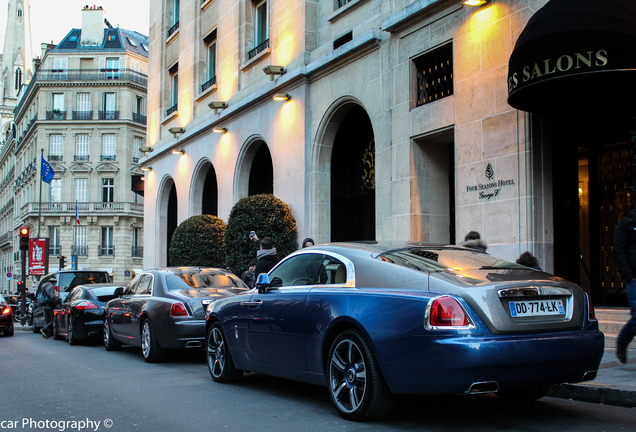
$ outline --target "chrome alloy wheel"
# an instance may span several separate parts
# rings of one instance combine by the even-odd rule
[[[107,347],[109,346],[110,338],[110,333],[109,322],[107,318],[104,319],[103,330],[103,338],[104,346]]]
[[[144,358],[148,358],[150,354],[151,346],[151,334],[149,322],[147,319],[143,324],[142,332],[141,337],[141,343],[142,353]]]
[[[208,364],[209,370],[213,378],[220,378],[225,368],[226,361],[225,350],[226,350],[224,338],[221,330],[217,327],[212,327],[208,337],[207,350]]]
[[[332,398],[339,410],[345,413],[351,413],[357,410],[363,402],[367,388],[367,370],[364,358],[360,347],[352,339],[344,339],[334,348],[330,360],[329,372],[330,384],[330,391],[332,394]]]

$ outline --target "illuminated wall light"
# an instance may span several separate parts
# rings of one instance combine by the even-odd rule
[[[273,100],[276,101],[287,101],[291,99],[291,96],[288,94],[276,94],[273,96]]]
[[[141,167],[141,170],[147,172],[152,171],[152,167],[150,166],[146,166],[148,167]]]
[[[488,0],[464,0],[463,3],[463,4],[474,7],[483,5],[483,4],[487,3]]]
[[[223,127],[215,127],[211,130],[215,133],[218,133],[223,134],[227,132],[227,129]]]
[[[176,155],[181,155],[185,154],[185,150],[183,149],[174,149],[173,148],[172,153]]]

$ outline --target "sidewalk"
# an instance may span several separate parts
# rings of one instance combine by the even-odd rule
[[[605,350],[597,376],[594,380],[575,384],[561,384],[556,386],[548,396],[553,397],[610,405],[629,407],[636,407],[636,349],[628,349],[628,364],[621,364],[616,358],[614,348]],[[15,331],[32,331],[32,326],[23,326],[16,322]]]

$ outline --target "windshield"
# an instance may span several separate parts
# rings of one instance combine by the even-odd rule
[[[447,271],[458,272],[472,270],[514,269],[525,270],[528,268],[484,253],[464,249],[436,248],[411,248],[389,251],[379,256],[379,259],[421,271],[432,272]]]
[[[108,283],[108,274],[105,272],[80,272],[76,273],[58,273],[58,284],[60,293],[69,292],[76,286],[85,284]]]
[[[169,275],[166,279],[168,289],[172,291],[177,290],[189,289],[230,288],[247,288],[245,284],[236,276],[232,274],[205,272],[201,272],[199,273],[191,273],[185,274]]]

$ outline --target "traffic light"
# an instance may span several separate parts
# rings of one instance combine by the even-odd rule
[[[65,266],[65,256],[60,256],[58,257],[59,261],[59,269],[63,269]]]
[[[28,227],[22,227],[20,230],[20,250],[28,251],[29,247],[29,231],[30,231]]]
[[[17,293],[21,293],[23,291],[24,287],[24,283],[22,281],[18,281],[17,284]]]

